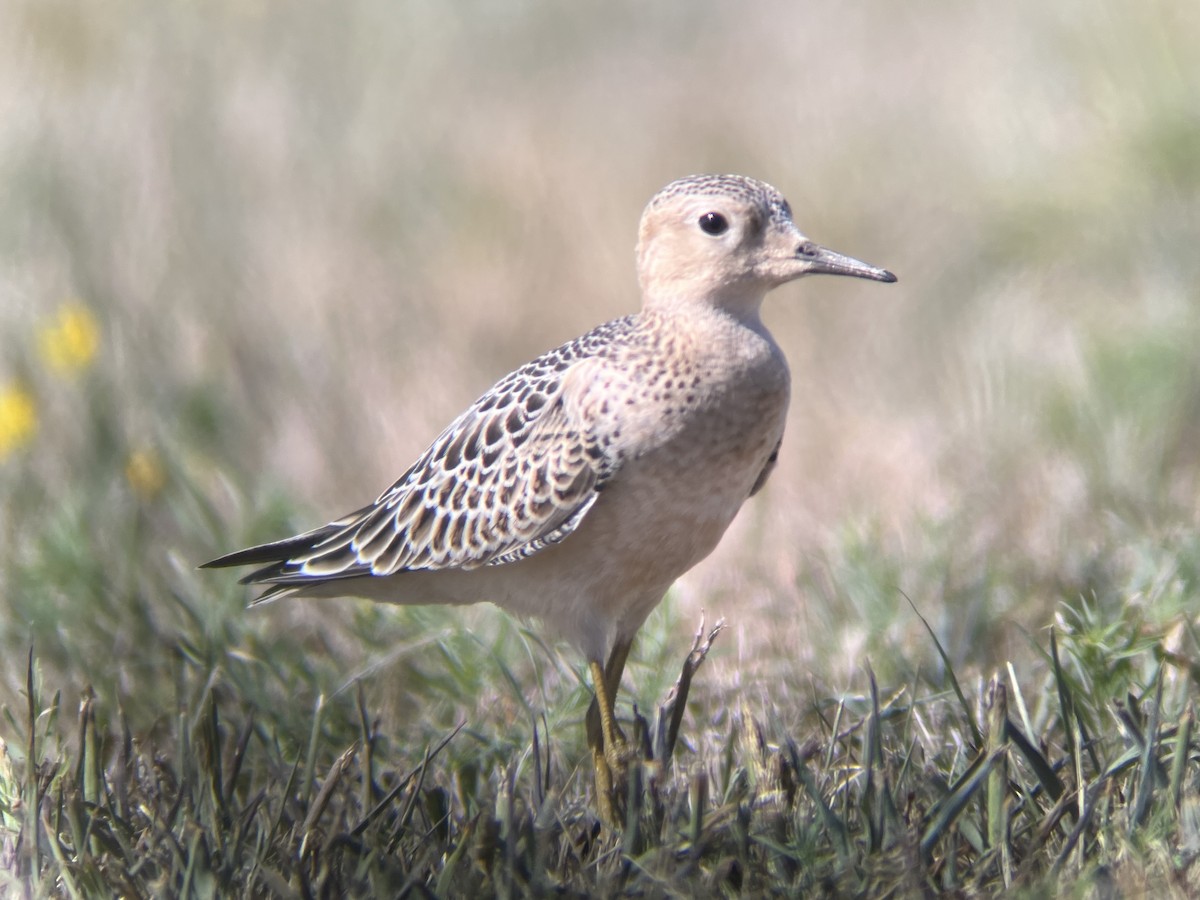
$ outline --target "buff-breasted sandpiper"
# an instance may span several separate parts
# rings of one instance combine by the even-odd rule
[[[314,597],[355,596],[402,604],[491,602],[521,616],[534,617],[585,654],[597,696],[587,722],[601,811],[612,819],[614,779],[625,767],[629,752],[614,717],[614,699],[635,633],[675,580],[712,551],[744,502],[762,487],[774,466],[784,429],[791,380],[784,355],[759,316],[767,291],[808,274],[831,274],[894,282],[892,273],[821,247],[799,232],[785,198],[772,186],[740,175],[701,175],[674,181],[651,199],[641,218],[636,255],[642,311],[601,325],[506,375],[456,419],[397,481],[368,506],[304,534],[222,556],[206,566],[259,565],[243,582],[269,585],[259,601],[290,595]]]

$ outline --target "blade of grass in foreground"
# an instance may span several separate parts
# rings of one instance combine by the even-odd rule
[[[1072,755],[1081,754],[1086,749],[1096,772],[1102,771],[1102,767],[1094,749],[1087,728],[1078,710],[1067,678],[1061,664],[1057,638],[1057,628],[1050,626],[1050,654],[1060,701],[1060,706],[1067,747]],[[1081,760],[1077,765],[1077,770],[1082,771]]]
[[[466,725],[465,719],[457,725],[438,745],[431,750],[427,748],[422,762],[410,770],[350,831],[351,837],[359,837],[374,820],[387,809],[407,786],[412,779],[417,776],[428,763],[437,756]]]
[[[1156,669],[1154,678],[1155,694],[1146,728],[1146,733],[1140,758],[1140,769],[1135,802],[1130,816],[1129,829],[1131,834],[1142,824],[1149,810],[1154,790],[1154,780],[1158,765],[1156,750],[1159,744],[1159,725],[1163,686],[1162,677],[1162,668],[1161,663]]]
[[[1053,801],[1058,801],[1066,789],[1053,767],[1045,757],[1011,720],[1006,720],[1006,738],[1011,741],[1034,771],[1042,787]]]
[[[901,590],[901,594],[908,601],[914,612],[926,628],[942,661],[954,692],[962,708],[971,731],[975,749],[983,748],[984,743],[981,731],[975,719],[974,713],[963,692],[956,676],[950,659],[929,623],[919,611],[910,597]]]
[[[850,857],[850,844],[846,826],[825,801],[815,780],[801,756],[799,749],[790,737],[785,742],[793,772],[800,781],[817,810],[824,828],[835,837],[833,843],[841,861]]]
[[[1002,746],[996,750],[986,754],[981,754],[952,788],[949,794],[937,805],[921,838],[920,849],[923,857],[929,858],[933,847],[957,819],[973,796],[985,783],[987,778],[1006,752],[1006,748]]]
[[[1182,791],[1192,732],[1195,718],[1193,706],[1189,703],[1180,719],[1175,740],[1170,778],[1170,794],[1173,809],[1178,813],[1181,803]]]
[[[989,684],[986,699],[988,753],[998,755],[997,762],[988,777],[987,794],[987,843],[990,849],[1000,851],[1001,870],[1005,888],[1011,887],[1011,850],[1008,839],[1008,814],[1007,801],[1008,787],[1007,754],[1007,692],[1005,683],[994,675]]]
[[[868,662],[866,668],[871,688],[872,706],[867,718],[867,726],[863,734],[862,752],[864,771],[864,784],[862,796],[862,813],[867,825],[870,852],[877,852],[882,844],[881,826],[876,800],[876,762],[881,756],[882,751],[878,749],[879,740],[878,735],[879,726],[877,693],[874,674]]]

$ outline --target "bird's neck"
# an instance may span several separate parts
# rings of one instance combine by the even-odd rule
[[[711,349],[728,344],[737,345],[762,341],[773,346],[774,340],[760,317],[761,297],[756,302],[728,303],[698,302],[694,299],[657,298],[653,303],[647,298],[640,316],[643,325],[655,333],[677,335],[695,344],[697,348],[705,347]]]
[[[685,285],[676,290],[670,289],[644,293],[643,310],[645,314],[682,322],[692,319],[703,321],[729,320],[755,331],[764,331],[761,319],[761,309],[766,291],[747,290],[744,285],[731,286],[721,286],[704,291],[696,291]]]

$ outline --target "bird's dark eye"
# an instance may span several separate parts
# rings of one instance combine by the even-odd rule
[[[718,236],[725,233],[729,227],[728,221],[722,214],[715,212],[709,212],[702,215],[699,220],[699,225],[702,231],[707,234],[713,236]]]

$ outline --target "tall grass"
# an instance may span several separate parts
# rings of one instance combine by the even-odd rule
[[[312,709],[310,739],[292,747],[220,679],[183,678],[174,717],[152,747],[135,738],[127,718],[101,725],[102,704],[89,691],[73,716],[59,693],[49,697],[32,657],[27,671],[25,710],[8,712],[13,741],[0,764],[0,800],[9,884],[34,893],[162,895],[532,895],[649,893],[658,896],[805,894],[871,896],[992,893],[1016,889],[1036,895],[1095,891],[1187,897],[1200,879],[1197,810],[1195,639],[1169,650],[1166,641],[1131,641],[1085,615],[1062,620],[1039,647],[1047,660],[1031,672],[999,671],[977,689],[962,685],[954,671],[883,689],[868,668],[864,692],[788,706],[731,701],[706,705],[682,749],[633,769],[623,830],[604,831],[587,801],[580,746],[537,714],[510,730],[525,737],[499,746],[459,725],[440,731],[426,718],[404,725],[378,717],[358,692]],[[336,706],[353,718],[334,726]],[[479,716],[464,697],[460,715]]]

